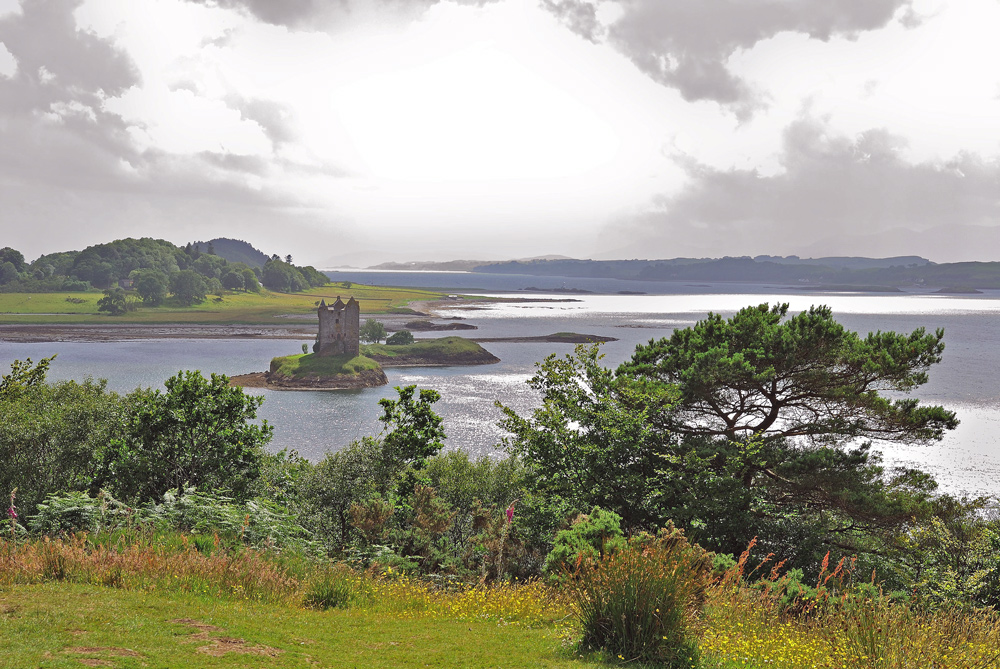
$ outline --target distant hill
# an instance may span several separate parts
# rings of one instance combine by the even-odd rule
[[[874,259],[851,257],[834,257],[803,260],[795,257],[758,256],[711,259],[678,258],[663,260],[540,260],[524,262],[514,261],[477,266],[474,272],[544,276],[604,278],[665,281],[706,281],[768,283],[774,282],[809,287],[838,286],[856,286],[868,289],[913,286],[957,289],[1000,289],[1000,262],[973,262],[937,264],[917,256]]]
[[[873,269],[897,267],[911,267],[931,264],[928,259],[917,256],[900,256],[885,258],[852,257],[846,256],[810,258],[801,258],[797,256],[777,256],[759,255],[752,259],[757,262],[771,262],[776,264],[825,266],[836,269]]]
[[[449,261],[421,261],[399,262],[386,262],[366,268],[376,270],[429,271],[474,271],[476,267],[484,266],[496,263],[496,261],[470,260],[453,260]],[[557,260],[572,260],[565,256],[553,255],[518,259],[510,262],[527,262]]]
[[[202,252],[206,252],[210,243],[213,247],[215,254],[229,262],[242,262],[251,267],[262,267],[270,257],[254,247],[245,241],[228,238],[217,238],[204,242],[191,242],[192,246],[198,246]]]

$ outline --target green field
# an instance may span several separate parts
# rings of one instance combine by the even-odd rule
[[[407,305],[413,301],[434,300],[445,296],[440,293],[417,289],[368,286],[357,284],[330,283],[325,286],[298,293],[276,293],[264,290],[260,293],[227,292],[221,297],[210,295],[203,303],[188,307],[166,304],[159,307],[143,307],[121,316],[111,316],[97,312],[97,304],[103,293],[0,293],[0,323],[33,324],[150,324],[165,323],[188,324],[289,324],[288,315],[302,315],[314,312],[320,300],[332,301],[339,296],[346,300],[351,295],[360,302],[362,312],[367,314],[408,313]]]
[[[275,358],[271,362],[271,372],[287,378],[298,379],[319,376],[353,375],[366,370],[381,370],[380,364],[364,356],[335,356],[321,357],[314,354],[299,354]]]
[[[235,601],[180,592],[133,592],[66,582],[0,587],[0,669],[11,669],[95,666],[128,669],[143,667],[177,668],[256,667],[282,668],[299,667],[594,667],[602,664],[573,658],[570,652],[562,649],[554,627],[498,623],[496,619],[473,620],[463,616],[420,617],[409,614],[394,614],[364,609],[318,611],[287,605]]]

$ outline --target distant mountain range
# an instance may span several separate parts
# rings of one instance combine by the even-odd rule
[[[811,258],[760,255],[755,257],[681,258],[658,260],[587,260],[553,257],[497,262],[472,261],[385,263],[370,269],[442,271],[468,271],[480,273],[513,274],[534,276],[604,278],[635,280],[776,283],[799,285],[805,288],[837,288],[861,290],[897,290],[908,285],[942,289],[946,292],[973,292],[977,289],[1000,289],[1000,262],[934,263],[920,256],[900,256],[884,258],[845,256]]]
[[[754,283],[778,283],[798,285],[805,287],[854,287],[867,290],[896,289],[907,286],[918,286],[939,288],[949,292],[971,292],[976,289],[1000,288],[1000,262],[969,262],[936,264],[915,255],[877,259],[854,257],[809,258],[757,256],[714,259],[627,260],[615,261],[571,260],[497,263],[476,267],[473,271],[491,273],[670,281],[720,281]]]

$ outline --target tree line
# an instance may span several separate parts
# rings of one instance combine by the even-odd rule
[[[0,292],[40,292],[106,290],[102,306],[110,313],[123,313],[134,308],[140,300],[145,306],[159,306],[170,296],[184,307],[204,300],[208,294],[220,294],[223,290],[257,292],[263,287],[277,292],[296,292],[327,283],[328,278],[311,266],[295,266],[290,255],[283,260],[276,253],[259,268],[240,262],[230,262],[215,253],[210,242],[204,251],[197,245],[177,246],[167,241],[149,238],[135,239],[128,238],[88,247],[83,250],[46,254],[28,264],[20,252],[9,247],[0,248]],[[134,288],[134,293],[125,292],[126,287]]]

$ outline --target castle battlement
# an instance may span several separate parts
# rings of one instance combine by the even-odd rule
[[[333,304],[328,305],[322,299],[317,311],[319,319],[319,334],[313,349],[317,355],[324,356],[349,355],[353,357],[360,354],[360,303],[352,297],[344,304],[339,295]]]

